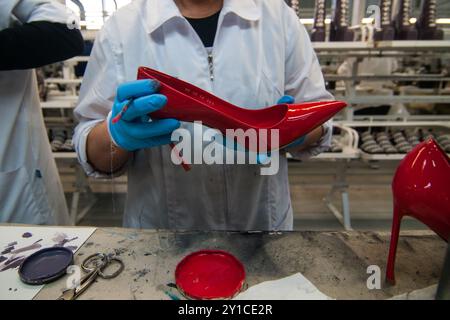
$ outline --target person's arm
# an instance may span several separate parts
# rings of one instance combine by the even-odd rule
[[[127,162],[131,153],[128,151],[118,147],[112,142],[107,126],[107,122],[103,121],[92,128],[88,135],[86,145],[87,160],[97,171],[108,174],[113,174],[123,168]]]
[[[171,133],[180,126],[179,120],[171,119],[150,120],[151,113],[164,107],[167,102],[167,98],[159,93],[159,83],[151,80],[126,81],[117,66],[123,59],[119,56],[112,56],[111,41],[115,41],[108,29],[108,25],[104,25],[95,42],[81,88],[79,103],[74,113],[80,122],[76,128],[73,141],[80,163],[88,175],[99,177],[115,176],[123,172],[131,152],[143,149],[165,145],[171,143]]]
[[[80,163],[87,174],[91,176],[106,178],[112,174],[119,175],[126,164],[129,157],[129,153],[116,147],[112,143],[107,127],[106,119],[112,107],[121,75],[118,71],[116,63],[112,54],[112,50],[108,38],[108,33],[107,26],[104,26],[97,36],[84,75],[80,91],[78,104],[74,111],[74,113],[79,122],[75,130],[73,141],[78,157]],[[115,151],[113,155],[111,151]]]
[[[53,0],[1,0],[0,5],[0,70],[28,69],[63,60],[81,53],[83,49],[83,40],[80,31],[76,29],[69,29],[68,24],[74,21],[77,17],[63,5]],[[74,24],[70,24],[72,28]]]
[[[286,32],[286,55],[285,94],[292,96],[298,104],[302,102],[317,101],[334,100],[334,97],[326,90],[322,72],[317,58],[312,46],[308,33],[294,12],[287,6],[285,6],[284,17]],[[304,143],[296,147],[290,148],[288,151],[296,158],[302,159],[319,154],[331,146],[332,124],[332,120],[327,121],[327,122],[310,132],[305,139]]]
[[[293,147],[288,150],[288,151],[293,152],[302,152],[316,145],[324,135],[325,131],[324,126],[322,125],[318,127],[317,127],[307,134],[303,143],[297,147]]]
[[[80,31],[76,29],[70,30],[65,24],[42,21],[37,21],[9,28],[0,31],[0,70],[30,69],[67,59],[82,53],[84,45]]]
[[[99,170],[106,173],[113,173],[122,167],[128,159],[128,152],[136,151],[142,149],[160,146],[170,143],[173,131],[179,128],[180,124],[178,120],[174,119],[162,119],[149,121],[152,113],[164,107],[167,102],[167,97],[158,93],[160,84],[156,81],[152,80],[138,80],[123,83],[118,87],[116,97],[111,111],[108,115],[106,122],[103,122],[94,127],[87,138],[87,157],[89,162]],[[109,145],[105,144],[109,140]]]

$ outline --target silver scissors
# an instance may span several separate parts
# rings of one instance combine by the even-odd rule
[[[122,260],[114,256],[102,253],[96,253],[89,256],[85,259],[81,265],[81,267],[87,274],[81,278],[79,285],[74,288],[66,289],[58,299],[59,300],[74,300],[84,292],[95,280],[98,276],[104,279],[111,279],[116,277],[122,272],[124,268],[124,264]],[[119,269],[109,274],[105,272],[107,267],[113,264],[117,264]]]

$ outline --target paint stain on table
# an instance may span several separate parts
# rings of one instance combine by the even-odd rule
[[[20,256],[18,257],[10,258],[9,260],[4,263],[3,267],[0,268],[0,272],[6,271],[7,270],[16,268],[16,267],[20,266],[20,265],[26,257],[24,256]]]
[[[27,251],[35,251],[42,248],[42,244],[40,242],[44,239],[40,239],[29,245],[27,245],[22,247],[16,248],[18,244],[18,241],[11,242],[5,247],[1,253],[0,260],[1,265],[0,268],[0,272],[1,272],[19,267],[23,261],[28,256]],[[56,233],[52,239],[54,243],[53,247],[65,247],[73,251],[75,251],[78,247],[74,245],[65,245],[79,238],[77,237],[70,238],[64,233]],[[26,232],[21,235],[21,239],[28,239],[33,236],[31,232]]]
[[[76,237],[69,239],[68,236],[64,233],[56,233],[54,237],[52,239],[54,243],[55,241],[55,247],[59,246],[63,247],[66,244],[79,238],[77,237]]]
[[[41,240],[43,239],[39,239],[31,245],[16,249],[10,252],[13,254],[16,254],[32,250],[35,250],[41,248],[42,246],[39,242],[43,241]]]
[[[1,253],[2,255],[7,254],[8,254],[12,251],[14,250],[14,246],[9,246],[11,247],[6,247]]]

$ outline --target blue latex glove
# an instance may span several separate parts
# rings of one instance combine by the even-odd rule
[[[291,104],[295,103],[295,98],[289,95],[285,95],[279,99],[277,104]],[[286,148],[298,147],[299,146],[303,144],[306,138],[306,134],[305,136],[300,137],[285,147]]]
[[[294,104],[295,102],[295,101],[294,97],[293,97],[289,95],[285,95],[283,96],[278,100],[277,104]]]
[[[111,111],[108,117],[108,129],[114,143],[121,148],[131,151],[168,144],[171,142],[171,135],[173,131],[180,127],[180,122],[175,119],[163,119],[150,121],[149,113],[159,110],[167,103],[167,97],[160,94],[156,94],[159,88],[159,82],[152,80],[139,80],[122,84],[118,87],[115,101]],[[114,123],[112,121],[132,99],[127,110],[122,114],[121,118],[118,122]]]

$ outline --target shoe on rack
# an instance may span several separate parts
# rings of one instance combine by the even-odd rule
[[[70,152],[74,151],[73,143],[72,139],[66,139],[64,143],[61,145],[60,150],[61,151]]]
[[[52,152],[59,152],[66,139],[66,134],[64,130],[62,129],[52,129],[51,134],[51,141],[50,145],[51,145]]]

